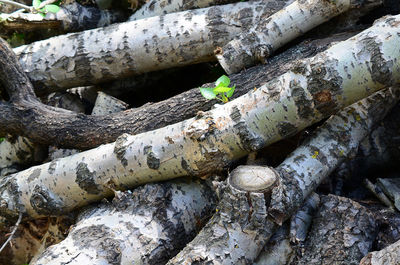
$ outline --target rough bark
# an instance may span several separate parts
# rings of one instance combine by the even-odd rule
[[[122,23],[87,31],[59,36],[14,49],[24,70],[28,75],[38,91],[44,86],[56,88],[68,88],[92,84],[157,70],[209,61],[214,60],[213,52],[216,47],[223,45],[229,41],[235,36],[248,28],[253,24],[277,11],[278,4],[271,8],[263,2],[240,3],[187,11],[149,18],[142,20]],[[282,1],[282,5],[286,2]]]
[[[190,1],[184,0],[160,0],[162,1],[154,0],[148,1],[139,9],[127,20],[132,21],[136,20],[150,17],[163,15],[180,11],[203,8],[215,5],[221,5],[236,2],[233,0],[194,0]],[[271,2],[267,2],[267,4],[276,4]]]
[[[61,240],[65,239],[68,230],[74,219],[73,216],[63,216],[61,217],[56,217],[37,219],[20,224],[10,243],[0,254],[0,264],[15,265],[27,264],[34,256],[44,251],[48,247],[53,244],[59,243]],[[8,237],[8,233],[11,231],[10,226],[0,227],[0,244],[3,244]]]
[[[362,3],[370,1],[349,0],[333,1],[305,0],[295,2],[276,13],[263,23],[257,24],[248,31],[243,33],[224,46],[216,55],[220,64],[228,74],[236,73],[243,69],[254,65],[258,62],[265,62],[267,58],[275,51],[282,46],[313,28],[346,11],[352,8],[358,9]],[[353,14],[358,19],[362,14]],[[371,5],[375,7],[378,3],[375,2]]]
[[[218,211],[209,222],[199,233],[177,256],[170,260],[168,264],[249,264],[255,259],[276,228],[296,212],[303,203],[305,199],[348,155],[357,150],[358,144],[371,130],[374,123],[379,121],[396,101],[391,92],[385,95],[380,92],[373,96],[352,105],[330,119],[316,131],[315,135],[297,149],[281,164],[276,169],[265,167],[241,166],[234,170],[228,180],[228,187],[217,207]],[[395,97],[400,97],[398,89]],[[268,184],[268,189],[264,187],[264,183]],[[386,110],[381,109],[385,106]]]
[[[302,251],[304,255],[294,260],[292,264],[316,265],[331,264],[356,265],[366,254],[371,249],[376,233],[377,226],[372,214],[368,209],[356,202],[349,199],[332,195],[321,197],[321,205],[316,216],[313,220],[312,228],[309,234]]]
[[[132,109],[112,115],[102,116],[69,115],[65,114],[59,116],[47,107],[43,105],[36,106],[37,102],[33,104],[19,106],[4,112],[0,116],[0,134],[10,133],[20,135],[22,134],[39,143],[56,145],[60,147],[84,149],[93,148],[101,144],[115,141],[117,137],[125,133],[135,134],[152,130],[193,117],[199,111],[209,110],[217,101],[208,101],[200,94],[199,90],[195,88],[166,100],[153,104],[148,104],[137,109]],[[326,49],[332,42],[343,40],[354,34],[340,34],[326,39],[310,41],[306,41],[271,59],[268,64],[249,69],[245,72],[231,76],[232,83],[236,84],[236,89],[232,99],[240,96],[264,84],[273,78],[284,73],[294,66],[296,60],[306,57],[310,57]],[[205,84],[206,87],[212,84]]]
[[[203,181],[182,180],[158,184],[148,184],[131,192],[118,192],[112,203],[105,202],[85,210],[79,215],[77,224],[73,228],[66,239],[60,243],[49,248],[36,260],[32,261],[30,264],[99,264],[164,264],[182,248],[194,237],[197,231],[209,217],[215,209],[216,196],[213,190]]]
[[[379,251],[372,252],[363,258],[359,264],[362,265],[381,265],[394,264],[398,264],[400,259],[400,240],[393,244]]]
[[[385,17],[369,29],[350,39],[335,45],[315,57],[299,62],[296,68],[241,97],[207,112],[200,113],[194,118],[149,132],[132,136],[126,134],[119,137],[115,143],[103,145],[95,149],[26,170],[10,176],[1,183],[1,212],[15,214],[21,211],[33,217],[64,212],[102,198],[111,194],[110,186],[120,189],[131,187],[147,182],[174,178],[185,175],[204,176],[223,169],[233,162],[247,154],[295,133],[348,105],[390,84],[400,82],[400,35],[396,26],[400,21],[400,16]],[[0,78],[11,95],[14,102],[29,100],[30,94],[10,93],[21,82],[29,83],[25,74],[14,78]],[[2,66],[0,73],[20,72],[16,69]],[[300,155],[295,164],[303,160]],[[327,147],[321,147],[321,152],[325,152]],[[27,91],[34,90],[29,85]],[[276,212],[280,210],[277,204]],[[381,96],[383,101],[387,97]]]
[[[121,12],[101,10],[93,7],[86,7],[74,2],[72,4],[61,6],[61,10],[56,13],[47,13],[46,17],[41,16],[40,14],[26,13],[15,13],[11,14],[4,20],[0,21],[0,30],[4,32],[9,31],[28,32],[38,30],[56,29],[64,32],[79,31],[101,27],[107,26],[113,23],[120,22],[125,18]]]
[[[295,242],[304,241],[306,237],[314,215],[319,206],[320,198],[316,193],[312,193],[307,199],[302,207],[291,217],[290,226],[287,221],[281,226],[264,247],[254,263],[254,265],[286,265],[292,260],[292,256],[294,251],[291,242]]]

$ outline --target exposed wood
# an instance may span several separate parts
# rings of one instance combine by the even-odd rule
[[[328,177],[333,170],[353,152],[357,150],[359,142],[371,131],[375,123],[379,121],[396,101],[392,95],[397,94],[396,99],[400,96],[398,88],[394,94],[381,92],[352,105],[330,118],[305,142],[298,148],[282,163],[276,169],[267,167],[241,166],[234,170],[228,180],[228,186],[217,208],[217,212],[209,222],[199,233],[177,256],[170,260],[168,264],[194,264],[198,262],[202,264],[248,264],[253,261],[276,229],[292,216],[304,202],[305,198],[318,187],[321,182]],[[251,190],[238,184],[243,182],[252,183]],[[263,181],[270,184],[269,190],[258,184]],[[232,181],[232,179],[243,179],[244,181]],[[384,111],[383,106],[389,107]]]

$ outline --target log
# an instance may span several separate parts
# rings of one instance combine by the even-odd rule
[[[276,168],[248,166],[239,166],[229,176],[227,189],[223,195],[217,208],[217,212],[207,224],[191,242],[175,257],[168,262],[169,265],[176,264],[194,264],[198,262],[205,264],[248,264],[253,261],[274,232],[280,225],[298,210],[306,198],[352,152],[357,149],[360,141],[371,131],[374,124],[384,117],[385,113],[390,109],[389,105],[394,106],[396,101],[392,96],[399,93],[398,89],[395,93],[380,92],[346,108],[326,121],[311,137],[291,154]],[[385,106],[386,110],[381,109]]]
[[[216,47],[226,43],[239,33],[245,30],[253,24],[267,17],[277,11],[278,6],[270,7],[263,2],[258,1],[250,3],[245,2],[182,12],[112,25],[108,27],[63,35],[19,47],[14,49],[24,70],[28,75],[39,94],[42,87],[51,87],[55,89],[62,89],[88,85],[153,71],[214,60],[213,52]]]
[[[0,30],[3,32],[30,32],[40,30],[54,29],[63,32],[81,31],[84,30],[107,26],[113,23],[120,22],[125,18],[121,12],[115,11],[100,10],[94,7],[86,7],[81,5],[76,2],[71,3],[71,4],[60,6],[61,10],[56,13],[47,13],[45,17],[37,13],[21,13],[21,12],[9,14],[6,19],[2,20],[0,23]]]
[[[331,1],[309,0],[297,0],[283,9],[273,15],[259,25],[257,24],[249,30],[240,35],[243,38],[236,38],[225,45],[222,49],[217,51],[216,56],[220,64],[228,74],[236,73],[243,69],[254,65],[258,61],[262,62],[276,50],[309,30],[350,9],[351,5],[350,0]]]
[[[297,63],[297,67],[253,91],[224,105],[220,105],[208,112],[199,113],[197,117],[156,130],[136,135],[123,135],[114,143],[104,145],[73,156],[37,166],[10,176],[0,187],[1,213],[14,215],[21,211],[33,217],[58,214],[100,199],[112,194],[111,188],[124,189],[151,181],[164,180],[186,175],[203,176],[222,170],[238,159],[249,153],[293,134],[335,112],[345,106],[366,96],[383,87],[400,81],[400,50],[398,46],[400,39],[396,25],[400,20],[400,15],[382,19],[369,29],[348,40],[335,45],[324,52],[312,58]],[[29,100],[32,94],[21,94],[13,89],[22,82],[29,84],[27,77],[8,74],[6,78],[0,78],[15,102]],[[20,72],[16,68],[5,67],[0,64],[0,74]],[[27,91],[33,93],[32,86]]]
[[[197,87],[171,98],[154,104],[148,104],[137,109],[132,109],[112,115],[100,116],[69,115],[65,114],[61,116],[54,114],[53,110],[36,102],[32,104],[21,105],[8,112],[1,111],[0,119],[0,134],[9,133],[19,135],[24,135],[39,143],[56,145],[60,147],[69,148],[87,149],[96,147],[101,144],[115,141],[117,137],[125,133],[136,134],[152,130],[193,117],[199,111],[209,110],[217,101],[207,101],[200,93]],[[236,98],[284,73],[294,66],[297,59],[311,57],[329,47],[330,43],[343,40],[354,35],[350,33],[344,33],[320,40],[306,41],[271,59],[268,64],[252,68],[243,73],[231,76],[232,83],[236,84],[236,90],[232,98]],[[126,82],[137,84],[131,80],[123,80],[120,85],[124,87]],[[36,113],[24,119],[27,113]],[[212,84],[206,84],[203,86],[212,86]],[[1,117],[8,117],[2,121]]]
[[[375,237],[377,226],[372,214],[367,208],[352,200],[347,198],[331,195],[321,197],[321,205],[313,221],[312,228],[302,250],[303,255],[295,258],[291,264],[295,264],[314,265],[319,264],[356,265],[372,248]]]
[[[150,264],[164,264],[191,240],[195,235],[198,229],[204,224],[215,209],[216,197],[214,191],[203,181],[182,179],[177,181],[166,182],[158,184],[148,184],[132,191],[118,192],[112,203],[106,202],[92,206],[81,212],[76,223],[65,240],[56,245],[51,246],[35,260],[31,261],[30,265],[49,264],[55,265],[68,264]]]

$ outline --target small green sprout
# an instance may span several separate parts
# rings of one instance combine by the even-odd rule
[[[47,12],[56,13],[60,10],[60,7],[56,4],[50,4],[43,6],[45,7],[39,8],[42,2],[41,0],[33,0],[32,5],[35,10],[41,15],[42,15],[44,18]],[[59,2],[58,0],[57,2]]]
[[[6,139],[4,137],[0,137],[0,143],[4,141]]]
[[[200,88],[200,91],[204,98],[211,100],[211,99],[215,99],[215,98],[225,103],[228,102],[228,98],[229,98],[233,95],[235,88],[235,84],[233,87],[229,87],[230,82],[230,78],[226,75],[222,75],[221,77],[216,80],[214,88],[210,87]]]

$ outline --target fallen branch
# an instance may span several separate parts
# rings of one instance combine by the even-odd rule
[[[2,252],[5,247],[6,247],[13,237],[15,233],[16,232],[19,225],[22,220],[22,215],[23,217],[22,213],[20,213],[17,221],[13,229],[5,243],[2,245],[0,249],[0,253]]]
[[[357,150],[359,142],[372,130],[373,125],[377,123],[396,102],[400,98],[399,88],[389,91],[379,92],[365,99],[346,108],[326,121],[307,142],[298,148],[282,163],[275,169],[266,167],[242,166],[235,169],[228,178],[228,187],[223,196],[218,207],[218,211],[193,241],[188,244],[177,256],[170,260],[168,264],[183,264],[198,261],[210,264],[248,264],[253,261],[279,225],[280,225],[298,210],[308,195],[316,189],[321,182],[329,176],[331,172],[353,152]]]
[[[76,33],[58,36],[14,49],[24,70],[28,75],[37,90],[41,87],[66,88],[88,85],[153,71],[214,60],[213,50],[218,46],[222,46],[247,28],[277,11],[279,7],[275,5],[271,8],[263,2],[242,2],[239,3],[169,14],[164,16],[117,24],[102,28]]]
[[[105,116],[99,116],[68,114],[59,115],[51,108],[37,101],[31,102],[27,101],[9,104],[0,105],[0,134],[24,135],[38,143],[54,145],[59,147],[84,149],[93,148],[101,144],[115,141],[117,137],[125,133],[135,134],[152,130],[193,117],[199,111],[209,110],[217,102],[204,100],[197,87],[164,101],[153,104],[148,104],[140,108]],[[269,64],[250,69],[242,73],[231,77],[232,82],[237,86],[233,98],[240,96],[255,88],[284,73],[295,66],[296,59],[312,56],[325,49],[333,42],[340,41],[354,34],[340,34],[326,39],[310,41],[306,41],[271,59]],[[19,87],[22,93],[26,93],[24,87]],[[11,63],[11,59],[6,59],[5,62]]]
[[[131,192],[118,192],[112,203],[105,202],[86,209],[79,215],[78,220],[66,239],[58,244],[50,247],[39,257],[29,264],[67,264],[71,262],[75,263],[106,264],[164,264],[192,239],[215,209],[216,196],[213,190],[203,181],[180,180],[156,184],[148,184],[138,188]]]
[[[47,13],[45,17],[37,13],[29,13],[15,12],[8,15],[2,14],[6,19],[0,21],[0,28],[4,34],[9,31],[13,32],[17,31],[22,32],[27,32],[39,30],[57,29],[66,32],[86,30],[109,25],[116,22],[121,22],[125,17],[120,13],[122,12],[114,11],[101,10],[94,7],[86,7],[74,2],[68,5],[61,6],[59,11],[56,13]]]
[[[179,0],[163,0],[159,1],[155,0],[148,1],[129,18],[129,21],[134,21],[140,19],[156,16],[159,16],[180,11],[209,7],[209,6],[226,4],[235,2],[235,0],[193,0],[189,1]],[[272,0],[270,3],[273,4]],[[283,2],[288,2],[284,0]],[[280,6],[280,4],[277,5]]]
[[[304,1],[297,1],[286,7],[273,15],[263,23],[257,24],[250,30],[243,33],[224,46],[216,55],[220,64],[228,74],[236,73],[243,69],[254,65],[258,62],[265,62],[270,55],[279,48],[313,28],[350,9],[359,9],[362,3],[365,5],[364,1],[356,0],[324,1],[316,0],[308,0]],[[382,1],[373,1],[373,4],[367,3],[374,7],[382,3]],[[360,18],[361,14],[357,14],[356,18]]]

